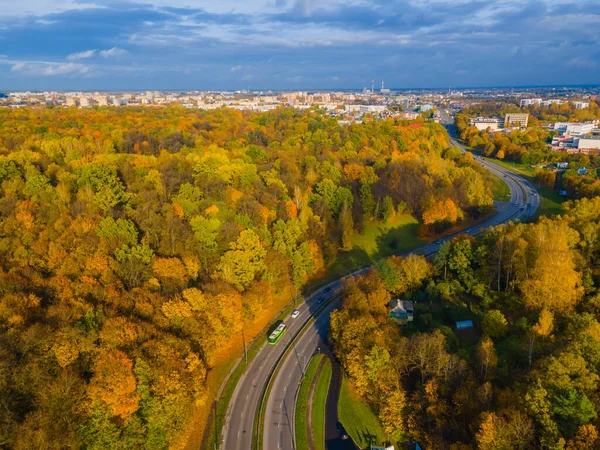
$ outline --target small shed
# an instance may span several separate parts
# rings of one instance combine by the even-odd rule
[[[456,322],[456,326],[457,330],[474,328],[473,327],[473,323],[472,320],[467,320],[463,321],[458,321]]]
[[[395,320],[398,324],[402,325],[414,320],[414,307],[412,301],[396,299],[392,299],[389,304],[390,313],[390,317]]]

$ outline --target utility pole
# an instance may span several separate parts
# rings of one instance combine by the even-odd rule
[[[246,343],[245,342],[244,330],[242,327],[242,336],[244,349],[245,363],[248,364],[247,355]]]

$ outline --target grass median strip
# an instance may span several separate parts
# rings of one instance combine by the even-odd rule
[[[315,446],[315,450],[324,450],[325,446],[325,412],[327,397],[332,375],[332,365],[330,359],[327,357],[322,368],[313,394],[312,404],[312,418],[311,423],[314,442]]]
[[[352,388],[347,378],[343,378],[338,405],[338,415],[340,421],[359,448],[363,449],[368,448],[371,443],[376,444],[380,444],[386,440],[385,435],[378,419],[369,407]]]
[[[321,355],[315,355],[311,360],[306,370],[298,395],[296,404],[295,419],[296,447],[300,449],[309,449],[309,433],[307,419],[307,410],[309,406],[309,400],[311,388],[317,374],[318,368],[325,355],[319,354]]]

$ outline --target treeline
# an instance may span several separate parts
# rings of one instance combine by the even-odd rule
[[[535,448],[581,450],[598,448],[598,412],[600,408],[600,302],[598,263],[600,255],[600,197],[565,203],[564,215],[551,220],[543,218],[536,224],[509,224],[490,229],[479,238],[460,236],[445,244],[430,264],[421,257],[393,258],[346,287],[342,309],[332,314],[331,337],[336,353],[357,391],[373,406],[390,438],[402,442],[416,440],[424,448],[476,449],[489,450]],[[401,328],[390,319],[386,305],[392,297],[409,298],[415,302],[415,322]],[[456,330],[455,321],[468,319],[475,323],[474,330]]]
[[[548,148],[552,134],[546,127],[530,127],[524,130],[514,130],[507,134],[498,132],[492,135],[485,130],[479,131],[475,126],[469,126],[469,116],[465,114],[457,114],[455,124],[459,137],[469,146],[478,150],[486,157],[494,157],[501,160],[508,160],[528,164],[536,164],[543,162],[559,161],[564,159],[564,155],[553,151]]]
[[[541,122],[560,122],[564,121],[579,122],[592,120],[600,118],[600,108],[597,100],[584,100],[590,104],[587,108],[577,109],[572,102],[566,102],[559,105],[555,104],[549,106],[531,105],[521,108],[519,100],[516,99],[512,101],[501,102],[494,100],[477,102],[479,103],[467,106],[463,109],[462,113],[472,116],[495,117],[503,117],[508,113],[518,113],[522,112],[530,114],[530,126],[536,126]]]
[[[600,155],[570,154],[566,152],[558,152],[548,148],[553,132],[541,127],[522,130],[514,130],[507,134],[499,132],[492,134],[484,130],[480,131],[475,127],[469,126],[469,117],[463,114],[458,114],[455,122],[460,138],[469,146],[479,151],[484,156],[527,164],[543,166],[537,168],[534,175],[539,184],[557,191],[565,191],[567,197],[571,199],[590,198],[600,195],[600,181],[597,176],[600,168]],[[567,170],[558,170],[555,163],[566,161],[569,165]],[[585,169],[583,173],[579,173],[577,169]]]
[[[399,212],[411,213],[430,227],[442,227],[466,217],[475,217],[491,209],[492,194],[471,159],[449,146],[446,132],[440,125],[389,120],[345,127],[317,113],[282,109],[265,114],[227,110],[202,111],[173,108],[50,109],[0,109],[0,419],[0,446],[10,449],[114,448],[149,449],[178,448],[192,405],[206,405],[205,379],[214,364],[216,352],[238,337],[242,327],[256,319],[275,298],[287,298],[335,262],[339,253],[352,247],[351,237],[368,221],[387,219]]]
[[[571,157],[565,158],[569,165],[567,169],[557,169],[553,165],[535,170],[534,175],[539,185],[550,188],[558,192],[562,191],[565,196],[571,199],[592,198],[600,195],[600,181],[598,178],[598,168],[597,163],[600,162],[600,157],[596,156],[591,158],[586,155],[572,155]]]

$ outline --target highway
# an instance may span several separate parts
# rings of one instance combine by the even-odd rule
[[[276,346],[265,345],[250,364],[237,386],[229,406],[223,429],[223,440],[221,448],[228,450],[250,450],[252,446],[252,429],[262,390],[267,382],[271,371],[289,344],[292,338],[317,310],[320,305],[316,301],[330,298],[340,286],[344,277],[311,294],[299,308],[300,315],[294,319],[290,318],[285,321],[288,331]],[[272,382],[272,387],[265,409],[263,444],[264,450],[284,449],[295,450],[294,433],[294,415],[297,391],[311,356],[325,347],[330,312],[339,305],[339,299],[326,306],[317,319],[294,344],[292,349],[280,365],[276,378]],[[485,222],[445,238],[446,241],[456,235],[466,233],[475,235],[487,228],[513,220],[524,220],[534,214],[539,205],[539,197],[535,189],[526,179],[483,158],[475,157],[475,161],[505,181],[510,189],[511,195],[510,202],[496,203],[496,214]],[[412,251],[426,255],[435,253],[440,245],[433,242]],[[464,147],[453,139],[453,144],[466,151]],[[356,276],[368,269],[363,269],[348,276]]]

